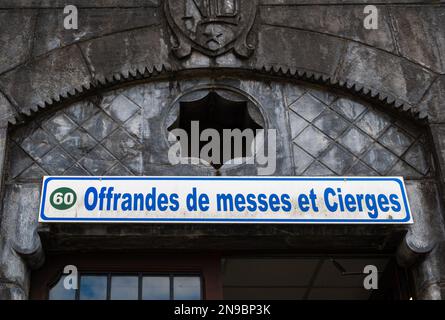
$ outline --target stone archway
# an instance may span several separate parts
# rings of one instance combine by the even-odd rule
[[[432,153],[435,157],[436,175],[443,189],[445,161],[444,144],[445,131],[442,103],[445,92],[443,54],[443,36],[437,31],[444,21],[436,12],[442,7],[433,5],[408,6],[403,14],[388,5],[382,6],[382,27],[373,34],[363,32],[361,28],[362,5],[349,5],[346,13],[338,6],[301,6],[272,1],[262,1],[257,10],[254,23],[247,36],[249,55],[239,56],[230,51],[214,58],[192,50],[183,60],[170,54],[176,45],[170,41],[173,35],[167,26],[161,1],[150,1],[142,7],[129,5],[117,13],[115,8],[94,8],[94,13],[85,11],[85,30],[77,35],[65,32],[61,27],[61,16],[58,8],[15,10],[17,3],[8,4],[5,12],[0,12],[0,30],[15,36],[16,44],[11,46],[1,46],[0,77],[0,161],[1,175],[5,176],[7,166],[3,165],[7,150],[9,123],[30,123],[45,113],[106,89],[125,85],[132,81],[159,80],[198,74],[210,75],[221,70],[230,75],[249,74],[284,78],[294,83],[301,81],[319,84],[370,99],[387,111],[398,110],[412,118],[423,118],[432,139]],[[9,236],[2,236],[1,284],[5,297],[26,298],[28,269],[23,262],[35,267],[39,261],[39,239],[36,234],[23,232],[34,228],[35,224],[27,213],[34,204],[23,201],[13,209],[21,215],[2,214],[2,234],[9,235],[17,233],[19,241],[16,246]],[[423,194],[415,199],[419,209],[428,213],[420,216],[419,221],[410,232],[402,250],[402,258],[411,262],[416,253],[430,252],[433,246],[443,241],[443,235],[431,240],[430,233],[442,234],[442,212],[437,203],[443,203],[443,192],[437,194],[437,187],[430,179],[411,187],[413,194]],[[418,266],[419,291],[426,297],[438,297],[443,274],[437,263],[443,251],[443,244]],[[296,151],[297,156],[306,155],[309,165],[298,174],[303,174],[313,165],[318,165],[336,173],[335,163],[329,163],[320,155],[334,147],[330,144],[317,155],[311,150]],[[39,192],[30,184],[17,186],[1,185],[6,198],[13,199],[18,194],[28,193],[34,196]],[[333,140],[331,136],[312,123],[300,133],[294,121],[290,131],[296,134],[296,146],[301,149],[305,142],[299,135],[310,127]],[[298,107],[282,113],[294,119],[307,120]],[[286,157],[296,159],[289,146]],[[408,162],[402,160],[418,174],[423,174]],[[4,265],[10,257],[14,258],[7,269]],[[387,128],[400,128],[392,122]],[[333,106],[325,103],[324,112]],[[366,160],[359,157],[366,167]],[[117,18],[109,19],[115,13]]]
[[[430,150],[426,148],[428,139],[425,128],[407,120],[401,122],[396,114],[386,114],[368,102],[318,87],[274,79],[221,77],[187,77],[173,81],[168,79],[136,84],[102,92],[80,101],[38,114],[24,124],[15,127],[10,131],[8,149],[9,158],[7,170],[4,206],[5,227],[4,234],[10,236],[6,245],[9,261],[15,259],[20,268],[38,267],[43,253],[37,231],[37,220],[33,213],[37,209],[41,179],[45,175],[215,175],[215,168],[190,165],[170,166],[167,157],[169,147],[166,138],[171,108],[187,88],[232,88],[252,97],[261,107],[266,127],[278,129],[278,154],[276,175],[320,175],[327,176],[365,175],[401,175],[407,177],[410,193],[417,198],[414,210],[420,219],[438,219],[431,216],[438,208],[438,202],[430,198],[437,196],[437,185],[429,179],[434,175]],[[353,238],[372,250],[396,250],[402,229],[376,228],[371,232],[375,238],[372,242],[362,234],[370,232],[358,227],[352,236],[348,227],[327,227],[317,232],[309,230],[298,235],[300,228],[290,227],[270,229],[266,227],[259,232],[251,232],[250,239],[275,234],[275,240],[264,245],[273,248],[286,247],[295,249],[303,244],[297,242],[311,236],[313,246],[330,246],[321,239],[332,233],[348,234],[348,240],[335,242],[336,249],[350,247]],[[72,249],[84,247],[86,238],[69,227],[51,227],[51,233],[40,230],[44,240],[45,251],[61,250],[65,241],[71,242]],[[418,224],[424,233],[420,234],[415,232],[407,239],[410,250],[430,249],[441,230]],[[248,165],[218,169],[220,175],[258,175],[256,166]],[[142,234],[132,227],[122,226],[120,233],[140,237],[159,237],[153,231],[145,230]],[[223,236],[225,231],[196,228],[198,241],[217,235]],[[170,234],[177,239],[170,242],[177,247],[190,234],[183,227]],[[18,269],[9,269],[15,282],[26,284],[27,275]],[[95,235],[101,238],[101,243],[112,247],[115,243],[110,237],[106,228]],[[392,238],[396,240],[379,249],[375,244]],[[241,227],[232,229],[235,238],[246,231]],[[213,245],[224,247],[224,241],[213,239]],[[281,231],[294,234],[292,240],[282,236]],[[236,243],[241,247],[250,247],[240,238]],[[120,239],[120,246],[125,246],[125,239]],[[310,143],[310,139],[317,139],[317,144]],[[23,233],[34,236],[23,238]],[[27,199],[26,205],[18,199]]]

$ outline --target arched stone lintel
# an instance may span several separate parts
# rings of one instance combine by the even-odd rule
[[[13,105],[18,112],[9,116],[8,121],[13,122],[22,115],[28,116],[40,110],[64,100],[95,90],[134,80],[150,78],[160,75],[173,75],[177,72],[201,69],[206,69],[210,72],[223,69],[237,71],[247,71],[318,83],[330,87],[340,88],[353,94],[368,97],[390,107],[410,114],[413,118],[424,119],[429,115],[426,109],[417,107],[435,79],[435,75],[415,63],[407,62],[404,58],[352,41],[328,35],[261,25],[258,31],[258,45],[253,56],[247,59],[239,59],[231,52],[219,57],[213,58],[194,52],[188,59],[179,60],[174,57],[168,40],[168,32],[159,25],[105,36],[57,49],[0,76],[0,90]]]
[[[428,122],[427,114],[418,110],[415,106],[403,101],[388,93],[384,93],[350,81],[336,81],[327,76],[308,71],[291,68],[272,66],[264,66],[256,70],[243,69],[232,69],[233,72],[238,73],[243,71],[254,75],[278,77],[288,81],[300,81],[323,86],[327,89],[334,89],[361,98],[375,102],[388,108],[390,111],[400,113],[418,122],[423,123]],[[125,74],[115,74],[99,81],[78,87],[65,92],[54,98],[40,103],[29,108],[21,109],[20,112],[10,112],[5,120],[11,124],[19,123],[23,118],[32,117],[49,107],[72,100],[76,100],[92,92],[96,92],[102,90],[107,90],[116,86],[140,80],[156,79],[158,77],[172,77],[182,72],[189,72],[189,70],[176,71],[164,65],[149,67],[142,71],[132,71]],[[14,110],[13,106],[9,105],[10,110]],[[202,71],[205,69],[198,69]]]

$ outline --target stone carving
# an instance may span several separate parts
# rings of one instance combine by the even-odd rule
[[[9,159],[15,159],[8,163],[7,175],[8,182],[40,182],[43,175],[159,175],[163,171],[154,171],[154,165],[165,166],[168,162],[168,149],[166,131],[179,117],[179,102],[199,101],[207,95],[208,79],[193,79],[191,96],[185,95],[171,111],[166,110],[178,94],[172,81],[138,85],[104,93],[102,99],[78,102],[51,114],[43,114],[27,125],[18,127],[10,133]],[[303,176],[400,176],[416,179],[431,177],[434,173],[425,130],[406,120],[402,121],[378,110],[371,105],[326,91],[300,85],[274,83],[271,90],[274,94],[265,93],[268,87],[257,82],[242,81],[239,88],[251,94],[275,115],[281,107],[277,103],[285,100],[287,116],[283,115],[269,126],[285,130],[289,127],[294,163],[285,162],[292,168],[279,174]],[[227,95],[233,91],[217,90],[218,94],[231,101],[245,101],[243,96]],[[253,107],[249,114],[260,126],[265,127],[262,116],[253,114]],[[163,112],[170,112],[166,127],[162,127]],[[224,87],[233,82],[231,78],[214,84]],[[188,81],[179,82],[179,88],[186,89],[191,85]],[[171,174],[172,167],[167,165],[165,171]],[[178,171],[179,176],[189,171]],[[243,170],[243,175],[251,174]],[[282,163],[281,170],[287,167]],[[283,154],[288,151],[280,149]]]
[[[253,45],[247,42],[247,36],[253,25],[256,16],[257,0],[167,0],[165,3],[165,11],[168,22],[176,38],[176,42],[173,49],[176,55],[180,58],[188,56],[193,48],[209,56],[215,57],[225,53],[233,49],[236,54],[242,57],[248,57],[253,53],[254,49]]]

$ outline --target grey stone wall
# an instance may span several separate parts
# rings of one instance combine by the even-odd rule
[[[422,112],[423,116],[434,113],[434,108],[420,108],[427,97],[426,93],[442,86],[444,37],[441,27],[443,23],[443,1],[410,5],[410,1],[379,5],[380,13],[380,28],[374,32],[363,29],[363,5],[367,1],[351,2],[346,6],[330,1],[314,6],[302,1],[259,1],[251,37],[256,49],[250,59],[236,60],[231,53],[212,59],[194,52],[191,59],[179,60],[171,57],[171,33],[165,24],[163,2],[155,1],[126,1],[117,8],[118,1],[105,1],[93,4],[81,1],[71,2],[79,6],[80,21],[79,30],[72,32],[63,29],[63,0],[54,5],[44,1],[4,1],[0,3],[2,43],[14,42],[13,46],[7,45],[1,46],[0,88],[20,112],[27,114],[38,105],[43,106],[66,95],[106,80],[113,82],[117,78],[126,78],[159,70],[180,70],[213,66],[220,67],[275,70],[295,76],[328,79],[333,83],[357,85],[356,89],[375,95],[380,99],[397,100],[397,105],[404,104],[406,109]],[[105,53],[107,57],[106,63],[103,58]]]
[[[139,85],[104,93],[71,105],[29,121],[12,131],[10,135],[10,161],[6,173],[7,182],[40,182],[44,175],[162,175],[178,172],[188,175],[198,174],[215,175],[216,170],[201,166],[198,172],[195,166],[172,168],[167,158],[169,148],[166,123],[171,109],[178,97],[193,88],[231,88],[243,91],[256,99],[265,115],[267,128],[278,130],[278,153],[280,157],[276,175],[335,176],[368,176],[389,175],[417,179],[433,177],[432,156],[428,142],[426,129],[408,120],[402,120],[386,114],[366,103],[316,88],[288,83],[274,82],[265,85],[259,80],[242,80],[225,77],[220,79],[190,79],[171,82],[163,81]],[[234,173],[234,169],[223,167],[220,174]],[[250,173],[248,168],[237,168],[240,174]]]
[[[369,1],[359,0],[336,1],[276,0],[257,0],[254,23],[246,30],[246,39],[253,53],[242,57],[235,48],[213,58],[192,46],[190,54],[178,59],[176,48],[178,33],[165,18],[165,1],[75,0],[68,2],[79,7],[79,31],[63,30],[63,0],[51,1],[0,0],[0,168],[2,205],[0,215],[0,298],[27,298],[30,270],[39,266],[43,257],[40,237],[44,240],[44,250],[77,249],[91,243],[91,239],[102,239],[102,249],[133,247],[144,238],[146,245],[138,248],[199,248],[200,243],[222,249],[230,247],[248,249],[255,243],[258,249],[330,249],[394,252],[406,230],[386,227],[373,228],[283,226],[279,228],[253,227],[162,227],[118,227],[98,226],[83,228],[56,226],[37,235],[36,203],[39,193],[39,182],[43,174],[108,175],[208,175],[215,174],[211,168],[184,166],[170,167],[165,158],[164,129],[161,124],[173,99],[191,87],[215,82],[240,89],[255,97],[264,111],[269,125],[278,129],[280,138],[278,175],[404,175],[408,180],[408,187],[417,222],[408,232],[403,243],[409,250],[405,257],[415,275],[419,298],[441,298],[445,281],[443,221],[445,150],[445,130],[443,98],[445,94],[445,1],[380,1],[379,6],[379,30],[370,31],[363,28],[363,7]],[[223,175],[256,175],[256,167],[241,167],[221,169]],[[317,137],[318,144],[309,144],[307,137]],[[422,253],[420,261],[411,258]]]

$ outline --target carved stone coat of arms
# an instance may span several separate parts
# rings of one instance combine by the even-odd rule
[[[178,57],[184,57],[190,54],[192,48],[201,52],[209,56],[218,56],[233,49],[235,53],[243,57],[247,57],[252,54],[254,49],[252,45],[247,43],[247,36],[255,20],[257,4],[257,0],[165,0],[165,11],[168,22],[176,37],[177,42],[175,46],[174,50]]]

